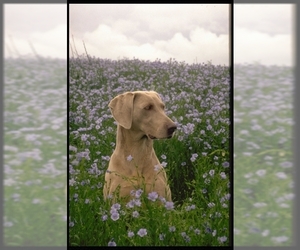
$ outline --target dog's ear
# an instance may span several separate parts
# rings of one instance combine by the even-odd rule
[[[133,103],[134,99],[134,93],[130,92],[126,92],[126,93],[119,95],[110,101],[109,106],[109,107],[114,118],[118,123],[118,124],[126,129],[130,129],[132,124]]]

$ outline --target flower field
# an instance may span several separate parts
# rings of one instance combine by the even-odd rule
[[[293,69],[289,67],[271,66],[265,66],[258,64],[251,65],[235,65],[234,74],[234,246],[292,246],[292,219],[294,194],[293,187],[293,178],[294,174],[292,149],[293,101],[293,88],[294,84]]]
[[[70,73],[69,84],[69,222],[69,246],[147,246],[179,246],[226,246],[230,244],[230,205],[231,201],[230,186],[231,167],[229,163],[230,155],[229,147],[230,137],[230,107],[229,102],[230,80],[230,71],[228,67],[207,63],[189,65],[172,60],[165,62],[122,59],[117,61],[87,57],[70,58],[69,69]],[[104,174],[108,166],[109,159],[114,149],[116,137],[116,125],[108,107],[109,101],[123,92],[137,90],[154,90],[160,94],[166,105],[166,114],[179,126],[171,140],[154,140],[154,147],[157,155],[168,176],[173,202],[166,202],[155,193],[145,194],[142,189],[132,192],[132,200],[128,203],[104,201],[102,192],[104,183]]]
[[[3,221],[4,245],[9,246],[66,246],[67,230],[67,201],[66,197],[67,163],[67,117],[67,80],[66,61],[41,58],[41,61],[24,57],[15,59],[5,59],[4,78],[4,167],[3,171],[4,175],[4,216]]]

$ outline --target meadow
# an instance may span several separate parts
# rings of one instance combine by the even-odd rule
[[[67,232],[67,201],[66,196],[67,170],[67,77],[66,60],[43,58],[19,57],[21,58],[5,58],[4,63],[4,120],[3,124],[4,130],[4,189],[3,193],[4,199],[3,237],[5,246],[66,246]]]
[[[294,191],[294,174],[292,149],[293,133],[293,89],[294,83],[293,68],[281,66],[266,66],[256,63],[249,65],[235,65],[234,72],[234,246],[291,246],[293,238],[292,222]]]
[[[69,60],[69,212],[69,246],[226,246],[230,245],[231,220],[230,211],[231,200],[230,131],[230,68],[226,66],[214,65],[209,62],[191,65],[171,59],[167,62],[132,59],[109,60],[91,57],[78,56]],[[171,140],[154,140],[154,147],[157,155],[168,176],[173,202],[165,202],[159,207],[159,196],[145,194],[142,189],[132,193],[132,200],[127,203],[108,201],[103,201],[104,174],[108,166],[109,159],[114,149],[116,134],[116,125],[108,107],[108,102],[120,93],[137,90],[154,90],[159,93],[166,106],[166,114],[179,126]]]

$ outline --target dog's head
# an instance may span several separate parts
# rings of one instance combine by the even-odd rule
[[[116,97],[109,103],[109,107],[114,118],[120,126],[128,130],[136,131],[137,133],[141,133],[142,137],[146,135],[149,139],[153,139],[172,138],[173,133],[176,129],[176,124],[166,115],[164,110],[165,106],[157,92],[153,91],[137,91],[133,92],[127,92]]]

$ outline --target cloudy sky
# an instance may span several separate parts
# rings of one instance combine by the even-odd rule
[[[148,60],[154,60],[158,58],[164,61],[172,58],[189,63],[211,61],[215,64],[229,65],[229,34],[229,5],[198,5],[147,5],[143,4],[117,5],[104,4],[92,5],[71,5],[70,6],[70,36],[73,35],[74,40],[70,37],[72,47],[76,46],[76,50],[80,54],[84,53],[83,40],[89,54],[97,57],[115,59],[126,57]],[[234,11],[234,46],[235,54],[234,58],[236,63],[244,63],[259,62],[264,64],[293,65],[293,9],[291,4],[235,4]],[[67,44],[67,4],[4,4],[4,24],[5,56],[13,56],[18,54],[33,54],[30,43],[34,46],[37,53],[43,56],[66,58]]]
[[[35,51],[41,56],[56,58],[66,58],[67,54],[67,4],[4,4],[4,47],[5,45],[4,53],[5,57],[12,56],[34,54],[30,44],[34,47]]]
[[[279,65],[294,65],[293,56],[295,52],[294,48],[295,44],[293,38],[295,29],[294,27],[294,9],[292,4],[234,4],[234,63],[240,63],[259,62],[266,65],[270,65],[274,64]]]
[[[229,5],[204,5],[200,4],[194,5],[167,5],[163,4],[111,5],[110,4],[82,5],[70,4],[70,35],[73,35],[76,48],[79,54],[84,53],[84,47],[82,41],[84,41],[88,52],[91,55],[104,58],[116,59],[125,57],[130,58],[137,58],[145,60],[154,60],[158,58],[164,61],[174,58],[179,61],[184,61],[188,63],[199,62],[206,62],[210,60],[216,64],[229,64]]]

